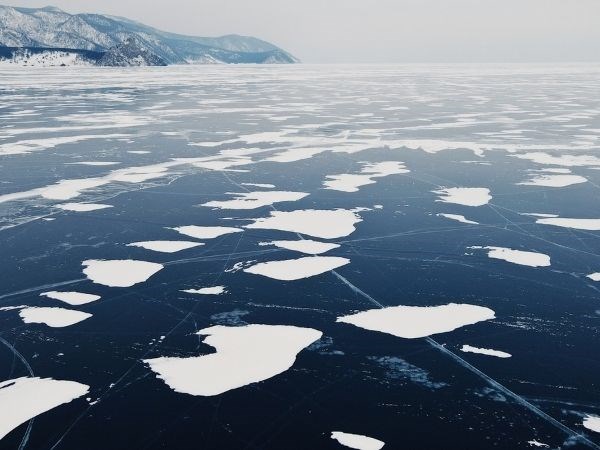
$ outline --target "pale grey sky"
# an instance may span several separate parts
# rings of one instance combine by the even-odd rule
[[[600,0],[167,0],[4,0],[12,6],[40,7],[50,4],[70,12],[95,12],[124,16],[168,31],[204,36],[213,36],[232,33],[256,36],[276,44],[307,62],[443,62],[600,61]]]

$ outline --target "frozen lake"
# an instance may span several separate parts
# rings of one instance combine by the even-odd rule
[[[435,449],[600,448],[600,331],[600,65],[314,66],[178,66],[132,69],[64,68],[0,68],[0,438],[1,449],[380,449]]]

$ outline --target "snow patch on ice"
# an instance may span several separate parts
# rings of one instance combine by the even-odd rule
[[[258,192],[238,193],[229,193],[235,196],[233,200],[219,201],[212,201],[202,204],[202,206],[211,207],[218,209],[241,209],[239,210],[253,209],[265,206],[269,206],[281,202],[297,201],[309,195],[310,194],[302,192],[280,191],[256,191]]]
[[[277,247],[313,255],[318,255],[339,247],[339,244],[329,243],[316,241],[307,239],[301,240],[280,240],[268,242],[260,242],[259,245],[262,246],[273,245]]]
[[[446,218],[452,220],[467,224],[478,224],[480,223],[470,220],[466,219],[465,216],[461,215],[454,214],[438,213],[437,216]]]
[[[447,203],[450,203],[476,207],[488,204],[492,197],[490,194],[490,190],[486,188],[444,188],[432,192],[439,195],[439,201]]]
[[[331,432],[331,438],[337,441],[342,445],[346,447],[358,450],[380,450],[385,444],[384,442],[377,439],[362,435],[348,433],[337,431]]]
[[[157,375],[161,379],[174,391],[199,396],[212,396],[221,394],[230,390],[268,379],[289,369],[294,363],[299,352],[321,338],[322,333],[316,329],[279,325],[263,325],[253,324],[244,326],[215,326],[198,331],[197,335],[207,335],[203,342],[215,348],[216,353],[195,357],[162,357],[144,360]]]
[[[144,241],[127,244],[127,246],[131,246],[143,248],[149,250],[166,253],[174,253],[183,250],[199,246],[204,245],[203,243],[190,241],[180,241],[160,240],[155,241]]]
[[[474,353],[497,357],[502,358],[508,358],[512,356],[510,353],[492,349],[474,347],[466,344],[459,349],[463,352]]]
[[[303,257],[298,259],[286,260],[263,262],[244,269],[244,272],[260,275],[278,280],[289,281],[302,279],[312,277],[348,264],[350,260],[346,258],[338,257],[313,256],[309,257]]]
[[[227,292],[225,286],[213,286],[211,287],[207,287],[196,289],[187,289],[181,291],[183,292],[192,294],[209,295],[219,295]]]
[[[95,283],[113,287],[129,287],[145,281],[159,271],[163,269],[163,265],[151,262],[127,259],[129,260],[86,260],[81,263],[85,267],[83,272],[89,279]]]
[[[93,302],[99,300],[102,296],[91,294],[78,292],[74,291],[67,292],[51,291],[40,293],[40,296],[44,296],[46,297],[64,302],[70,305],[77,306]]]
[[[0,439],[6,436],[9,432],[31,419],[60,405],[68,403],[86,394],[89,390],[89,386],[72,381],[60,380],[55,380],[51,378],[21,377],[0,382],[0,429]]]
[[[211,239],[219,237],[223,235],[234,233],[242,232],[243,229],[231,227],[215,226],[200,226],[191,225],[187,226],[183,226],[171,228],[169,228],[180,233],[194,238],[201,239]]]
[[[349,323],[364,329],[386,333],[399,337],[413,339],[452,331],[464,326],[495,318],[495,312],[488,308],[475,305],[450,303],[445,305],[425,307],[415,306],[397,306],[378,309],[373,309],[337,318],[337,322]]]
[[[481,249],[488,250],[488,257],[490,258],[503,260],[511,263],[533,267],[546,267],[551,265],[550,258],[548,255],[536,252],[524,251],[501,247],[487,246],[484,247],[480,246],[472,246],[468,249]]]

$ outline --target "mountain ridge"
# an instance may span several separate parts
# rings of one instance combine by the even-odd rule
[[[121,17],[90,13],[71,14],[52,6],[37,8],[12,7],[0,5],[0,48],[26,48],[36,52],[57,49],[70,49],[76,52],[87,51],[102,53],[112,52],[113,56],[121,49],[126,49],[125,54],[121,53],[119,58],[104,58],[104,61],[113,61],[115,65],[150,65],[216,63],[297,63],[297,59],[286,51],[266,41],[254,37],[231,34],[218,37],[189,36],[160,30],[131,19]],[[125,55],[136,55],[134,61],[128,61]],[[89,64],[97,64],[99,60],[89,60]]]

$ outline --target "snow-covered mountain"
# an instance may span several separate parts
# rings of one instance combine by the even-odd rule
[[[79,60],[86,60],[91,63],[106,65],[155,65],[193,63],[290,63],[299,62],[296,58],[274,45],[256,38],[236,35],[230,35],[213,38],[188,36],[165,32],[126,18],[96,14],[69,14],[55,7],[35,8],[9,7],[0,5],[0,47],[5,48],[0,54],[0,58],[15,60],[15,54],[23,55],[24,50],[36,55],[51,52],[45,49],[61,49],[61,51],[77,50],[71,53],[80,55]]]

